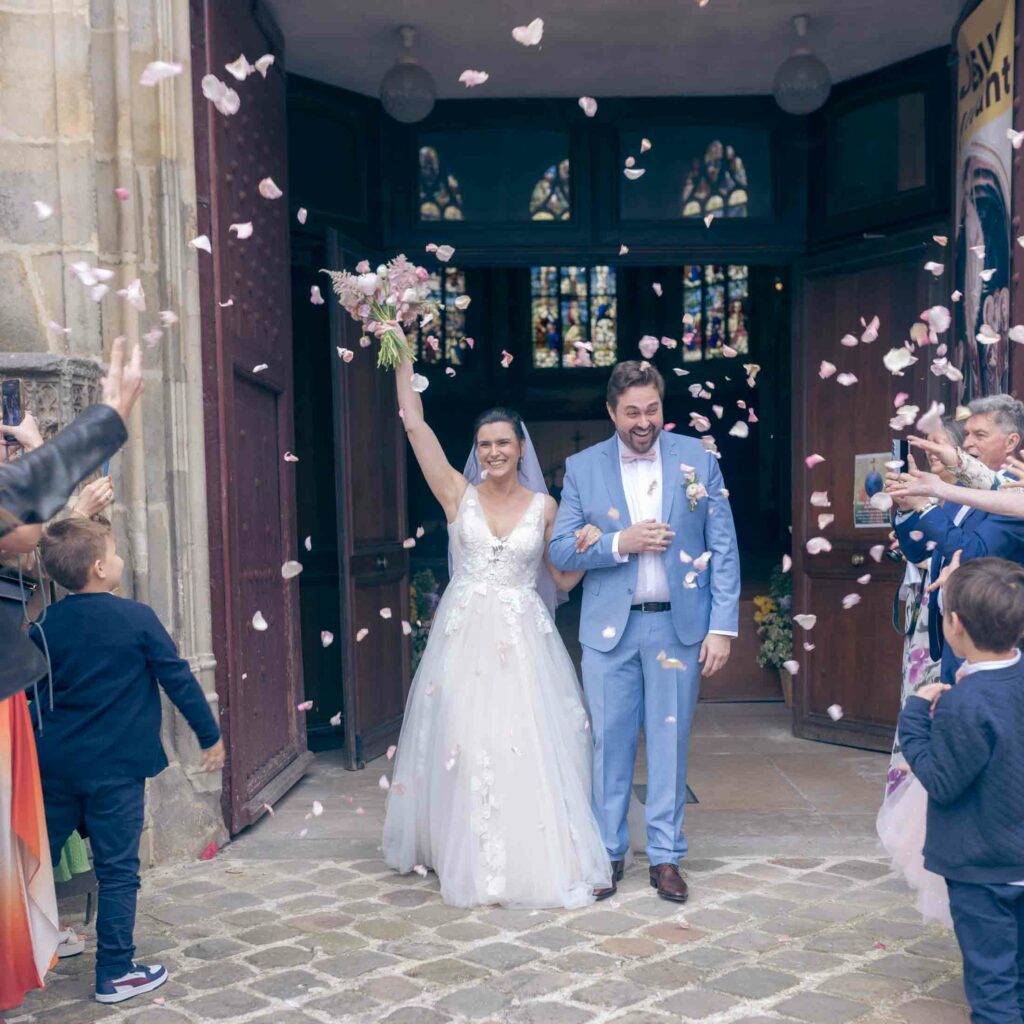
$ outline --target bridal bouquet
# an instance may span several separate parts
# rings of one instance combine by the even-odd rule
[[[404,255],[398,255],[388,263],[378,266],[374,272],[366,259],[357,264],[354,273],[326,270],[342,307],[356,320],[360,322],[367,334],[377,337],[379,344],[377,366],[395,370],[405,356],[413,360],[414,354],[402,331],[402,327],[414,327],[421,317],[427,322],[436,314],[436,307],[429,297],[429,273],[425,268],[412,265]]]

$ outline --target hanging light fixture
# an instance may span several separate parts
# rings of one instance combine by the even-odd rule
[[[811,50],[806,40],[810,18],[805,15],[797,15],[792,20],[797,39],[797,43],[789,57],[779,68],[775,76],[773,87],[774,98],[781,109],[790,114],[805,115],[820,108],[826,101],[831,90],[831,77],[827,67]]]
[[[380,98],[385,111],[394,119],[403,123],[416,123],[426,118],[434,107],[436,90],[433,78],[418,62],[411,52],[415,39],[415,27],[405,25],[398,30],[403,48],[394,65],[383,77],[380,88]]]

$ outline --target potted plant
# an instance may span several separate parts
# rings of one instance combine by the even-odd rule
[[[792,583],[790,574],[776,566],[771,576],[768,595],[754,596],[755,611],[754,618],[761,644],[757,659],[759,665],[778,671],[785,703],[788,708],[792,703],[792,675],[782,666],[792,658],[793,644],[793,629],[791,616],[792,600]]]

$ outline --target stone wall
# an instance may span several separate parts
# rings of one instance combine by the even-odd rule
[[[103,361],[116,335],[143,344],[147,390],[130,424],[130,442],[111,463],[118,503],[114,517],[120,547],[126,559],[126,593],[153,606],[191,664],[216,710],[210,619],[198,284],[195,255],[185,243],[196,234],[188,0],[10,0],[0,5],[0,349],[9,367],[38,363],[38,356],[54,356],[57,375],[65,357]],[[165,704],[163,739],[172,766],[150,785],[143,863],[195,856],[209,841],[224,839],[219,778],[196,771],[197,745],[181,716]],[[109,292],[97,302],[70,267],[80,261],[114,271]],[[138,84],[141,71],[152,60],[181,62],[186,72],[151,89]],[[139,312],[115,292],[139,278],[145,293],[145,311]],[[52,206],[52,216],[39,219],[34,201]],[[164,327],[158,312],[173,311],[178,322]]]

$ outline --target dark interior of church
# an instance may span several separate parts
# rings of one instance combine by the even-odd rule
[[[753,597],[767,593],[771,573],[791,544],[794,407],[794,286],[806,270],[883,260],[910,235],[925,239],[945,222],[950,208],[951,73],[944,47],[838,83],[823,108],[801,118],[783,112],[771,96],[601,98],[593,118],[574,99],[441,99],[419,124],[400,124],[369,97],[290,73],[288,103],[289,186],[293,203],[309,211],[305,225],[292,219],[294,364],[299,536],[335,537],[337,434],[333,430],[338,329],[332,329],[329,283],[321,268],[385,260],[400,252],[429,267],[441,315],[415,338],[427,416],[455,467],[463,467],[475,417],[490,406],[511,406],[522,415],[536,444],[550,490],[558,497],[565,457],[610,435],[604,395],[610,365],[641,356],[644,337],[660,341],[651,359],[666,379],[665,420],[677,430],[715,438],[727,484],[732,483],[743,573],[742,639],[729,669],[701,694],[704,700],[780,699],[777,678],[758,668]],[[326,621],[337,623],[338,555],[328,540],[307,556],[302,583],[303,661],[307,696],[324,697],[337,688],[336,670],[319,637]],[[439,508],[411,459],[403,479],[408,533],[424,531],[408,553],[413,591],[445,583],[447,535]],[[382,477],[391,469],[377,443],[381,423],[371,415],[360,421],[352,457],[381,461]],[[333,741],[327,719],[337,700],[320,699],[309,719],[311,743]],[[424,252],[431,243],[455,248],[447,264]],[[559,613],[563,635],[571,639],[574,601]],[[313,285],[328,298],[325,306],[309,302]]]

